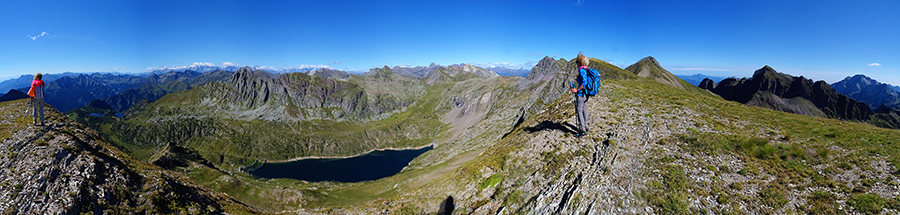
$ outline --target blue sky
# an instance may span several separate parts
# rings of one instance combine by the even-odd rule
[[[0,7],[0,80],[21,74],[75,72],[145,72],[149,68],[184,66],[199,63],[269,66],[274,68],[322,66],[351,71],[362,71],[385,65],[415,65],[469,63],[480,65],[531,66],[545,56],[570,59],[579,52],[625,67],[646,56],[653,56],[666,68],[676,74],[702,73],[717,76],[749,76],[756,69],[769,65],[781,72],[831,83],[860,72],[883,82],[900,86],[900,1],[597,1],[593,0],[549,1],[401,1],[387,0],[365,1],[137,1],[125,0],[86,3],[79,1],[2,1]]]

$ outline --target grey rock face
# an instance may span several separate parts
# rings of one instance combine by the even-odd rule
[[[411,90],[415,90],[421,81],[409,79],[398,75],[388,68],[374,69],[365,76],[359,78],[374,86],[367,88],[348,80],[332,79],[301,73],[282,74],[275,77],[264,71],[253,71],[248,67],[243,67],[233,74],[230,80],[222,84],[209,85],[198,102],[206,102],[212,108],[229,111],[239,116],[260,119],[281,121],[285,120],[289,121],[315,119],[350,120],[370,120],[380,118],[383,114],[402,109],[414,101],[413,96],[421,96],[405,89],[394,92],[377,92],[379,87],[389,88],[378,83],[396,84],[400,83],[412,86]]]

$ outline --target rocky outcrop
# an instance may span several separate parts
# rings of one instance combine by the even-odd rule
[[[540,60],[526,77],[526,79],[532,80],[536,79],[540,79],[549,75],[551,76],[562,69],[557,64],[557,60],[554,59],[548,56],[546,56]]]
[[[753,78],[743,78],[739,80],[735,78],[728,78],[716,85],[702,85],[701,88],[709,90],[725,99],[751,105],[763,107],[786,112],[846,120],[868,121],[874,112],[865,104],[838,93],[829,85],[823,81],[814,82],[803,77],[795,77],[778,72],[767,65],[754,72]]]
[[[10,111],[23,109],[26,104],[25,99],[3,104],[0,108],[9,114],[0,115],[0,122],[10,135],[0,145],[4,150],[4,156],[0,157],[0,187],[0,210],[5,214],[74,214],[83,213],[106,214],[140,213],[161,214],[184,212],[196,214],[223,213],[226,209],[241,213],[253,212],[248,208],[228,197],[194,184],[181,176],[135,160],[101,140],[97,133],[77,123],[72,122],[51,107],[47,110],[49,126],[30,126],[19,121],[21,111]]]
[[[884,105],[894,108],[900,108],[900,93],[893,89],[890,85],[879,82],[861,74],[858,74],[844,79],[831,85],[836,92],[843,94],[860,102],[866,103],[872,108],[878,107]]]

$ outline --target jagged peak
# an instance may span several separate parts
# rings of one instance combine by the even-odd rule
[[[255,77],[255,75],[251,67],[247,66],[238,69],[232,76],[230,81],[235,82],[233,81],[244,80],[249,79]]]

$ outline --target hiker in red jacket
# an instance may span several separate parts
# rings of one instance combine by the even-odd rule
[[[45,103],[44,98],[44,92],[45,82],[41,80],[42,78],[42,74],[38,72],[35,76],[28,94],[31,98],[33,106],[33,123],[37,125],[44,126],[44,107],[43,109]],[[38,112],[40,115],[40,122],[38,125]]]

